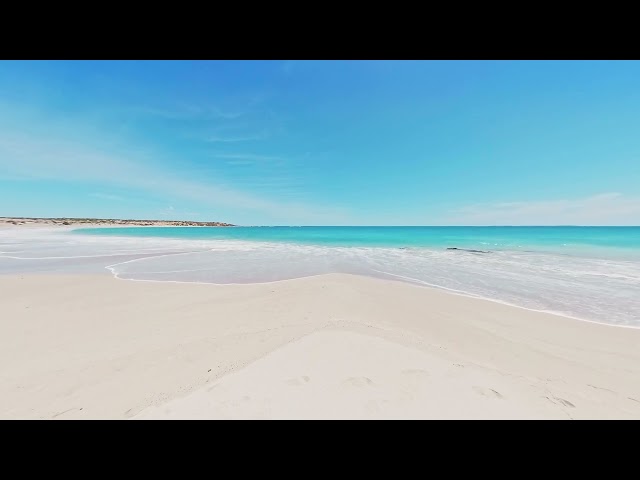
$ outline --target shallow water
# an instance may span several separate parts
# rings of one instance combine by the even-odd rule
[[[53,272],[110,272],[120,279],[216,283],[220,284],[267,282],[328,273],[352,273],[428,285],[524,307],[610,324],[640,327],[640,227],[324,227],[194,228],[139,228],[82,229],[70,232],[55,230],[46,232],[14,229],[0,232],[0,273]],[[488,251],[483,253],[446,249],[450,247]]]
[[[640,227],[570,227],[236,227],[230,228],[138,227],[79,229],[75,232],[88,235],[167,238],[197,240],[239,240],[253,242],[266,242],[324,246],[375,247],[422,247],[441,248],[452,247],[487,250],[518,250],[527,249],[562,253],[597,252],[622,256],[634,255],[640,260]]]

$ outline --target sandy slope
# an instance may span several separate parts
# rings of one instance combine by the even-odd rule
[[[530,311],[407,284],[347,275],[334,274],[262,285],[226,286],[120,281],[105,275],[48,275],[0,276],[0,418],[567,418],[640,418],[640,330],[600,325]]]

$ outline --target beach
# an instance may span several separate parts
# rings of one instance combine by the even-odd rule
[[[585,61],[348,61],[271,60],[95,61],[0,61],[0,419],[92,420],[219,419],[640,419],[640,136],[640,62]]]
[[[262,284],[217,285],[119,280],[106,274],[0,274],[0,418],[7,419],[370,419],[414,418],[419,419],[611,419],[640,418],[640,330],[586,322],[400,282],[345,274],[330,274]]]

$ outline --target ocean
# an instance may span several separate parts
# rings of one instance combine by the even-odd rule
[[[423,226],[395,227],[304,227],[276,226],[271,227],[234,227],[230,228],[208,227],[153,227],[92,228],[79,229],[75,232],[90,235],[188,239],[233,240],[264,242],[274,242],[307,245],[358,247],[412,247],[488,249],[507,250],[531,249],[569,253],[592,249],[615,254],[635,254],[640,256],[640,227],[583,227],[573,226],[551,227],[500,227],[427,227]]]
[[[222,284],[261,283],[329,273],[346,273],[390,279],[443,289],[457,293],[580,319],[621,326],[640,327],[640,227],[565,227],[175,227],[80,228],[69,232],[52,232],[46,237],[29,238],[26,232],[20,239],[0,236],[0,273],[22,271],[90,271],[98,268],[109,271],[118,278],[133,280],[195,282]]]

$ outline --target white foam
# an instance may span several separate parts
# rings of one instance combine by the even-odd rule
[[[570,317],[622,326],[640,326],[640,261],[517,251],[503,251],[486,254],[416,248],[407,249],[362,247],[337,247],[223,240],[192,240],[149,238],[84,236],[56,231],[41,232],[12,230],[0,232],[0,242],[4,249],[0,254],[0,273],[40,272],[111,272],[115,277],[123,280],[226,284],[264,283],[331,273],[347,273],[392,278],[529,309],[550,312]],[[20,250],[10,251],[9,245],[19,246]]]

